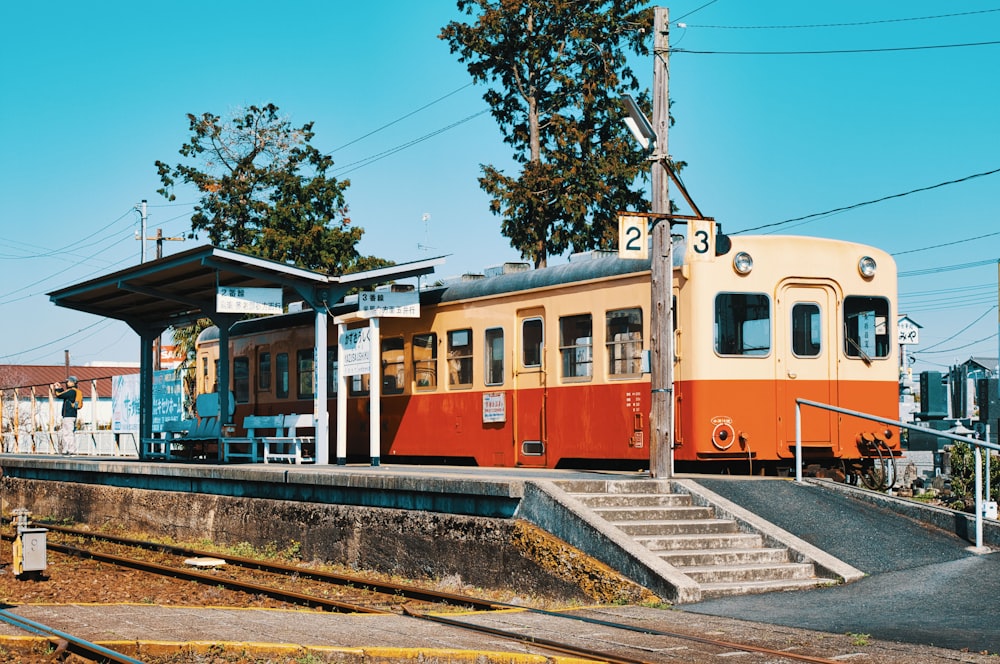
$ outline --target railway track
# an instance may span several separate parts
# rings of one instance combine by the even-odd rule
[[[88,557],[105,563],[227,588],[325,611],[403,615],[415,619],[512,641],[543,651],[617,664],[653,664],[681,661],[692,662],[713,660],[726,653],[751,653],[763,656],[769,661],[799,661],[820,664],[834,664],[834,659],[684,633],[661,630],[600,617],[530,608],[459,594],[435,591],[406,584],[386,582],[199,550],[44,524],[53,533],[116,546],[136,548],[175,558],[173,563],[148,561],[90,548],[58,542],[48,542],[49,549],[71,556]],[[249,580],[186,568],[181,558],[208,558],[222,558],[230,566],[242,568],[266,575],[270,581],[264,584],[260,578]],[[321,596],[316,586],[309,593],[282,587],[282,579],[309,579],[320,584],[351,588],[353,600],[345,601]],[[476,613],[460,616],[440,615],[443,605],[474,609]],[[119,660],[97,653],[91,661],[138,661],[127,658]],[[71,634],[45,637],[64,641],[69,648]]]

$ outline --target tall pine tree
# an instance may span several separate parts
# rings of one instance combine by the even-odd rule
[[[652,25],[652,12],[639,0],[457,0],[458,9],[470,17],[470,22],[452,21],[440,33],[477,83],[489,86],[484,96],[521,171],[511,175],[492,165],[483,165],[480,186],[491,195],[491,211],[501,217],[501,231],[522,254],[541,268],[553,254],[613,247],[617,233],[617,210],[644,209],[649,206],[635,182],[645,167],[645,153],[638,147],[623,122],[622,94],[631,93],[648,108],[649,92],[639,92],[639,82],[627,62],[629,53],[642,54]]]

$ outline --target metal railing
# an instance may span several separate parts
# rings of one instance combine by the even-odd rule
[[[935,436],[965,443],[973,447],[974,451],[975,477],[975,545],[977,549],[982,549],[983,527],[982,520],[984,516],[985,505],[983,500],[982,455],[983,448],[1000,452],[1000,445],[989,442],[989,430],[987,429],[986,435],[987,441],[943,431],[932,431]],[[796,398],[796,443],[795,448],[796,482],[802,483],[801,407],[804,405],[852,416],[884,424],[927,433],[928,428],[839,407],[803,399]]]

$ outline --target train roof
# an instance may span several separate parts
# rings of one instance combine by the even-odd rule
[[[510,293],[642,272],[650,270],[650,260],[620,259],[616,253],[602,252],[574,255],[568,263],[539,269],[518,271],[491,277],[477,278],[422,291],[420,300],[422,304],[433,304]]]

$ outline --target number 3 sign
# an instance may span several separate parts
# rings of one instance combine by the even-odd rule
[[[688,224],[688,244],[684,262],[712,261],[715,257],[715,231],[713,222],[706,220],[690,220]]]
[[[635,259],[648,259],[648,225],[646,216],[634,215],[619,215],[619,246],[618,253],[620,258]]]

